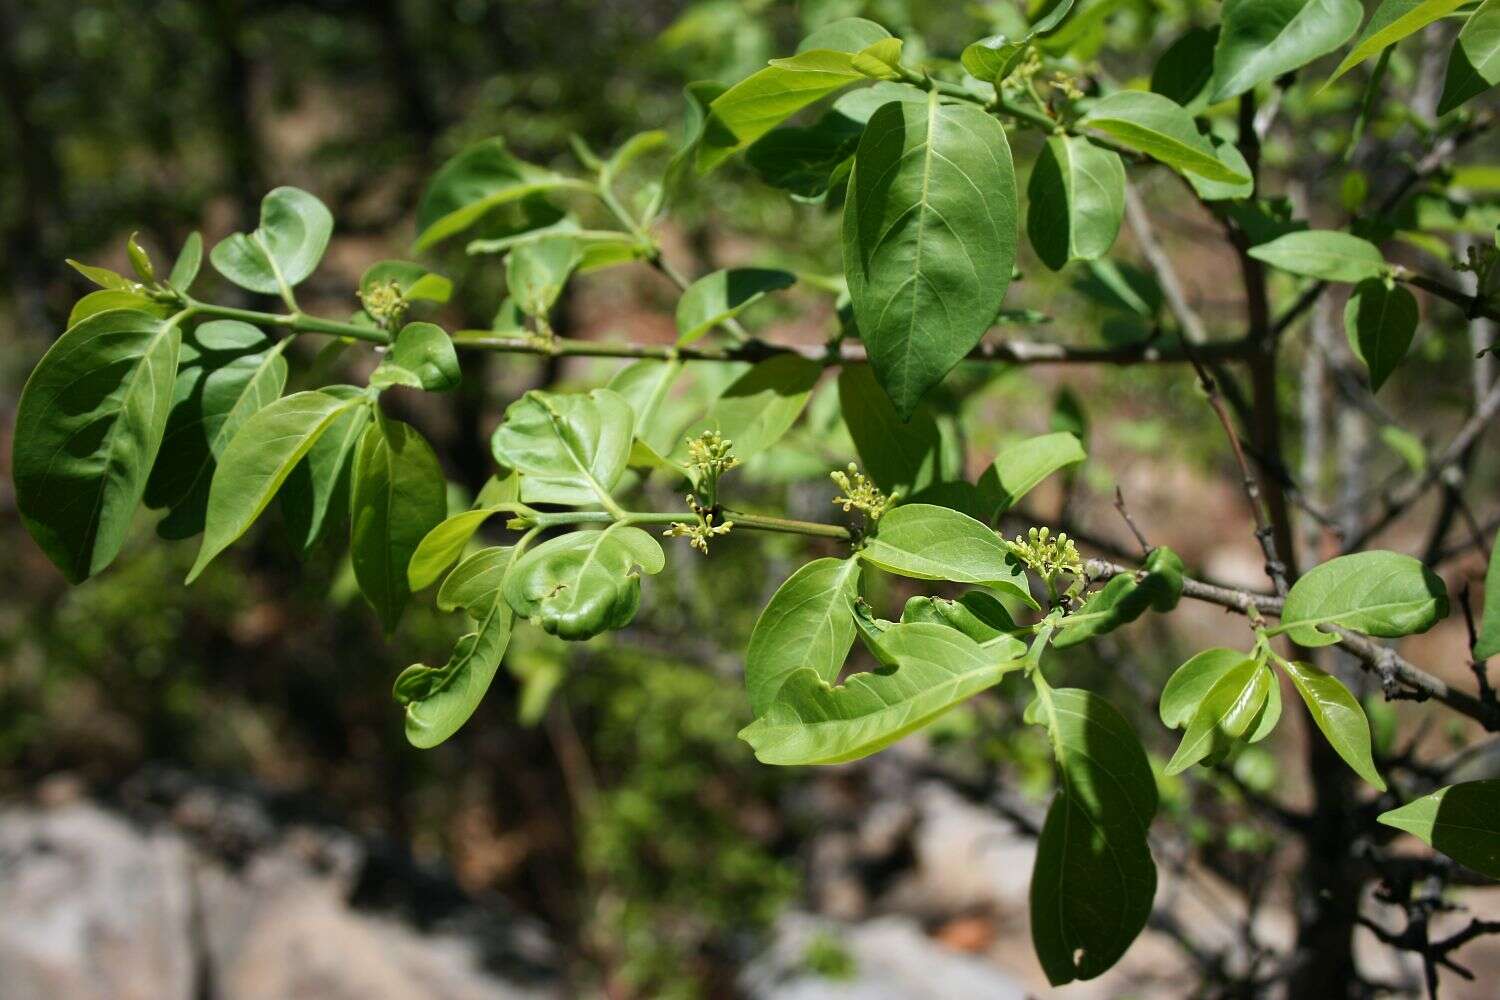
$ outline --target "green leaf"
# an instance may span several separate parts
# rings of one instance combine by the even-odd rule
[[[818,364],[796,354],[783,354],[758,363],[728,386],[710,407],[707,415],[689,426],[668,457],[679,465],[685,465],[688,457],[687,441],[706,431],[716,431],[733,442],[735,455],[743,461],[769,448],[788,432],[803,410],[822,370]]]
[[[1053,472],[1083,461],[1086,455],[1077,437],[1067,432],[1056,432],[1019,441],[1001,450],[992,465],[993,474],[987,474],[981,485],[990,490],[997,503],[995,515],[1009,510],[1027,493]]]
[[[1330,744],[1358,775],[1380,791],[1386,791],[1386,785],[1375,768],[1371,753],[1370,729],[1364,712],[1358,701],[1338,679],[1304,662],[1282,660],[1281,664],[1309,711],[1314,721]]]
[[[334,525],[342,524],[346,516],[354,456],[373,412],[366,406],[354,406],[337,416],[321,434],[287,477],[279,492],[281,511],[290,536],[304,553],[310,552]],[[348,400],[359,399],[363,394],[353,386],[335,386],[324,387],[323,392]]]
[[[1080,689],[1055,689],[1039,700],[1059,765],[1060,783],[1039,837],[1030,890],[1031,936],[1039,960],[1052,986],[1094,978],[1113,966],[1142,930],[1150,914],[1156,887],[1156,871],[1147,843],[1147,832],[1157,807],[1156,784],[1143,748],[1128,722],[1101,697]]]
[[[997,86],[1011,75],[1024,59],[1028,48],[1024,38],[1019,40],[1010,38],[1002,34],[997,34],[965,46],[961,56],[961,63],[968,73],[978,79]]]
[[[12,459],[16,506],[29,533],[69,580],[75,583],[100,571],[114,559],[123,544],[163,438],[171,408],[181,337],[177,317],[167,320],[136,310],[111,310],[88,317],[64,333],[43,356],[22,390],[15,418]]]
[[[899,490],[902,499],[911,499],[930,486],[957,478],[963,474],[963,451],[955,433],[934,415],[928,406],[920,404],[907,422],[902,421],[868,365],[849,365],[842,367],[837,381],[841,413],[865,472],[887,496]]]
[[[823,764],[840,763],[866,757],[933,721],[958,703],[997,683],[1006,673],[1021,668],[1021,659],[1002,659],[954,629],[926,622],[893,625],[880,635],[881,648],[894,660],[895,668],[883,673],[860,672],[835,687],[810,667],[800,667],[788,676],[771,706],[739,734],[762,763],[776,765]]]
[[[787,191],[796,199],[818,202],[846,179],[864,124],[841,113],[836,104],[834,109],[826,113],[810,126],[782,125],[767,133],[746,149],[746,162],[767,185]]]
[[[1219,28],[1215,26],[1211,28],[1191,27],[1166,48],[1157,59],[1151,73],[1150,90],[1175,102],[1195,115],[1208,105],[1208,89],[1214,75],[1213,54],[1219,35]]]
[[[220,457],[210,487],[204,534],[199,553],[186,581],[192,583],[213,558],[240,537],[263,511],[295,467],[336,420],[363,403],[363,394],[348,396],[326,391],[305,391],[284,397],[255,412],[243,423]]]
[[[98,289],[84,296],[77,301],[70,312],[67,324],[69,330],[85,319],[103,312],[125,309],[146,313],[164,320],[174,311],[172,306],[156,301],[136,292],[104,289]]]
[[[929,504],[912,503],[897,507],[881,517],[876,534],[859,553],[860,559],[885,571],[913,578],[983,585],[1004,591],[1035,607],[1024,569],[995,533],[982,523],[958,511]]]
[[[1359,283],[1347,303],[1344,314],[1344,323],[1352,351],[1368,368],[1372,392],[1378,391],[1407,354],[1414,337],[1419,318],[1419,308],[1414,295],[1403,286],[1370,277]]]
[[[1217,682],[1230,670],[1239,666],[1249,658],[1243,651],[1225,648],[1212,648],[1198,653],[1185,662],[1172,674],[1161,694],[1159,712],[1162,723],[1172,729],[1182,728],[1193,718],[1204,698]]]
[[[152,283],[156,281],[156,274],[154,266],[147,251],[140,244],[137,240],[138,233],[133,232],[127,241],[127,255],[139,280],[144,283]]]
[[[968,591],[957,600],[921,595],[910,598],[904,607],[901,619],[903,623],[930,622],[956,629],[982,645],[1005,645],[1017,656],[1025,654],[1025,646],[1011,636],[1018,628],[1004,606],[992,595],[982,591]]]
[[[586,190],[589,184],[531,165],[514,157],[506,150],[503,138],[493,137],[470,146],[448,161],[435,173],[418,206],[417,213],[418,235],[413,249],[420,251],[475,225],[494,209],[538,193],[563,188]]]
[[[1142,91],[1120,91],[1098,100],[1080,120],[1079,124],[1097,129],[1183,173],[1192,173],[1227,184],[1242,184],[1248,179],[1246,175],[1230,170],[1221,161],[1206,138],[1200,134],[1190,114],[1181,106],[1161,95]]]
[[[447,486],[436,455],[422,436],[407,424],[377,414],[361,438],[353,467],[350,506],[351,533],[350,546],[354,575],[365,598],[376,611],[388,633],[395,630],[411,592],[406,570],[419,543],[445,516],[447,509]]]
[[[527,315],[538,317],[545,316],[556,302],[572,273],[583,261],[582,247],[576,239],[565,236],[551,236],[516,246],[508,255],[506,263],[507,286],[511,300]]]
[[[856,63],[857,54],[876,46],[874,55],[887,54],[878,47],[891,36],[881,27],[865,20],[861,26],[830,24],[806,40],[820,47],[801,50],[791,58],[772,60],[770,65],[722,92],[708,106],[708,116],[696,148],[696,168],[705,174],[807,106],[869,76]],[[876,39],[857,48],[847,48],[866,38]]]
[[[1368,279],[1381,277],[1388,269],[1378,247],[1366,240],[1346,233],[1326,230],[1311,230],[1288,233],[1268,242],[1252,247],[1248,252],[1250,256],[1287,272],[1328,281],[1355,283]]]
[[[1491,553],[1485,579],[1482,621],[1477,641],[1473,649],[1473,657],[1481,661],[1500,653],[1500,535],[1498,535]]]
[[[1327,82],[1332,83],[1355,66],[1393,44],[1460,8],[1466,0],[1382,0],[1352,48]]]
[[[664,175],[665,204],[672,205],[680,201],[695,173],[694,166],[706,133],[712,127],[714,135],[710,142],[722,145],[727,134],[722,125],[711,118],[708,109],[712,102],[728,89],[722,84],[712,80],[691,82],[683,88],[685,102],[683,142],[669,162]]]
[[[138,283],[130,280],[107,268],[84,264],[68,257],[65,262],[79,273],[102,289],[112,291],[140,294],[144,288]]]
[[[851,53],[856,53],[891,37],[886,29],[874,21],[857,17],[848,17],[834,20],[818,28],[802,39],[797,48],[798,53],[814,50],[829,50]]]
[[[1223,7],[1221,32],[1214,53],[1214,83],[1210,102],[1215,103],[1233,98],[1271,80],[1302,67],[1344,44],[1357,31],[1364,12],[1359,0],[1226,0]]]
[[[1165,774],[1176,775],[1206,758],[1217,759],[1227,752],[1233,741],[1245,735],[1264,707],[1274,677],[1258,660],[1245,658],[1222,674],[1205,695],[1191,718],[1179,747],[1166,766]]]
[[[437,746],[452,736],[474,713],[491,683],[503,657],[512,632],[513,612],[503,598],[497,585],[491,592],[488,606],[478,620],[477,629],[458,640],[447,663],[443,667],[433,668],[421,663],[411,665],[398,676],[393,691],[396,700],[404,706],[405,734],[412,746],[425,749]]]
[[[167,516],[156,525],[159,536],[173,539],[190,537],[203,529],[209,492],[217,461],[247,418],[282,395],[289,369],[283,355],[287,340],[273,344],[259,329],[237,320],[218,320],[202,324],[184,336],[180,351],[172,406],[158,459],[152,471],[144,498],[150,508],[171,508]]]
[[[658,574],[666,563],[658,541],[639,528],[615,525],[600,531],[576,531],[549,540],[525,553],[505,575],[503,588],[506,599],[517,614],[564,640],[586,640],[607,630],[624,628],[634,617],[640,605],[640,574]]]
[[[445,391],[456,387],[461,381],[458,359],[450,337],[442,328],[427,322],[413,322],[403,327],[381,363],[370,376],[370,385],[379,389],[398,385],[430,391]]]
[[[195,280],[201,267],[203,252],[203,242],[201,234],[195,231],[188,236],[169,274],[167,283],[174,289],[180,292],[187,292]]]
[[[1444,115],[1500,82],[1500,0],[1485,0],[1469,18],[1460,32],[1449,55],[1442,93],[1436,109],[1438,115]]]
[[[1245,178],[1241,183],[1228,184],[1190,173],[1184,176],[1203,201],[1216,201],[1239,200],[1251,197],[1254,192],[1254,184],[1249,178],[1250,170],[1247,162],[1236,146],[1218,136],[1209,136],[1209,143],[1215,154],[1226,168],[1241,175]]]
[[[589,505],[601,504],[625,471],[631,446],[634,415],[623,397],[609,389],[595,389],[586,394],[561,394],[532,390],[511,405],[492,439],[492,452],[500,464],[523,474],[521,496],[526,502]]]
[[[293,187],[279,187],[268,193],[262,201],[259,227],[249,234],[235,233],[219,242],[210,253],[210,260],[217,271],[236,285],[263,294],[286,294],[315,271],[327,247],[333,228],[333,218],[323,203],[311,194]]]
[[[1097,146],[1085,138],[1060,135],[1048,139],[1034,166],[1028,184],[1027,233],[1036,254],[1051,270],[1059,270],[1072,260],[1095,260],[1108,252],[1118,234],[1124,211],[1125,170],[1117,153]]]
[[[462,555],[470,540],[483,524],[496,514],[513,512],[514,507],[508,506],[484,506],[451,515],[432,528],[422,539],[413,553],[407,568],[408,583],[412,592],[420,591],[434,583],[450,565]]]
[[[1377,821],[1413,835],[1463,865],[1491,879],[1500,879],[1500,780],[1491,779],[1455,784],[1438,790],[1378,816]]]
[[[806,667],[827,683],[835,681],[853,643],[855,628],[851,607],[859,595],[860,569],[857,559],[822,558],[801,566],[777,590],[752,629],[745,665],[745,683],[753,713],[761,715],[770,707],[787,676]]]
[[[795,275],[781,270],[757,268],[733,268],[715,271],[693,282],[682,294],[676,307],[677,343],[683,345],[696,341],[717,325],[738,315],[769,292],[786,288],[795,283]]]
[[[476,619],[482,617],[490,606],[490,599],[502,586],[504,577],[511,564],[511,546],[486,547],[460,561],[444,580],[438,591],[435,602],[440,611],[451,611],[462,608]]]
[[[1067,625],[1052,641],[1053,648],[1067,648],[1120,627],[1139,618],[1148,608],[1164,614],[1176,607],[1182,593],[1184,568],[1181,559],[1170,548],[1158,547],[1148,554],[1139,577],[1135,574],[1121,574],[1110,579],[1104,587],[1090,595],[1078,613],[1081,620]]]
[[[842,236],[845,271],[857,326],[877,377],[904,420],[912,414],[921,398],[978,343],[994,320],[1011,277],[1017,242],[1016,180],[1004,129],[997,120],[974,105],[942,105],[935,90],[925,103],[893,101],[873,114],[857,150],[844,213]]]
[[[1444,582],[1413,557],[1388,551],[1369,551],[1339,557],[1317,566],[1297,580],[1288,593],[1280,621],[1294,642],[1307,647],[1332,644],[1338,637],[1319,630],[1318,625],[1340,626],[1372,636],[1391,638],[1424,632],[1448,614],[1448,599]]]

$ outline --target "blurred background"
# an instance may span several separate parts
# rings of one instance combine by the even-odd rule
[[[607,150],[641,129],[678,127],[686,81],[741,78],[824,21],[857,14],[921,32],[931,53],[948,56],[1015,16],[1011,4],[928,0],[301,0],[0,0],[0,536],[0,981],[10,997],[1016,997],[1047,992],[1025,930],[1031,839],[1050,792],[1051,762],[1040,734],[1020,725],[1021,697],[1006,688],[866,763],[812,771],[760,767],[734,735],[750,718],[740,683],[741,654],[759,608],[800,561],[824,553],[784,538],[731,537],[706,561],[679,545],[632,628],[580,645],[518,640],[479,714],[448,744],[425,753],[407,746],[389,686],[406,664],[443,656],[462,625],[420,598],[390,641],[356,594],[339,544],[302,558],[272,519],[185,589],[194,545],[158,543],[146,518],[113,569],[71,589],[21,529],[9,487],[9,432],[21,384],[87,287],[64,257],[121,268],[132,230],[161,262],[196,228],[210,241],[252,225],[263,192],[290,183],[318,194],[338,220],[333,246],[302,298],[310,312],[342,317],[367,264],[410,254],[413,209],[427,175],[466,143],[498,133],[531,162],[567,164],[570,134]],[[975,472],[1007,441],[1061,426],[1086,437],[1090,463],[1036,494],[1026,515],[1079,532],[1100,551],[1137,552],[1113,505],[1117,485],[1145,534],[1211,578],[1262,588],[1259,557],[1220,436],[1185,369],[961,369],[947,384]],[[1295,922],[1286,885],[1300,862],[1259,800],[1306,801],[1302,728],[1292,723],[1222,772],[1164,781],[1161,912],[1118,969],[1067,996],[1231,996],[1246,956],[1288,948]],[[837,208],[791,203],[736,164],[717,173],[662,230],[668,256],[692,274],[743,262],[838,273]],[[1365,487],[1409,474],[1465,415],[1469,356],[1438,314],[1371,414],[1340,427]],[[396,390],[390,401],[436,444],[457,493],[476,491],[489,473],[488,437],[506,404],[531,386],[600,384],[612,366],[467,353],[458,394],[429,401]],[[1064,657],[1059,672],[1125,706],[1154,754],[1176,742],[1155,720],[1155,691],[1188,652],[1241,633],[1217,609],[1183,606]],[[1028,256],[1009,304],[1052,317],[1017,334],[1082,344],[1150,336],[1161,293],[1127,265],[1122,285],[1047,272]],[[1242,323],[1234,258],[1214,224],[1155,171],[1139,180],[1194,302],[1217,333]],[[642,264],[575,281],[558,313],[560,334],[670,341],[674,289]],[[853,456],[825,390],[805,432],[745,471],[740,489],[799,518],[834,518],[826,474]],[[1186,28],[1217,19],[1217,5],[1123,0],[1095,18],[1113,75],[1127,83]],[[1320,171],[1339,151],[1310,129],[1296,148],[1273,138],[1266,162],[1334,225],[1354,172],[1379,191],[1385,166]],[[454,247],[430,259],[458,285],[444,325],[488,327],[504,286],[501,267]],[[1412,732],[1441,754],[1472,735],[1424,706],[1370,701],[1379,747],[1389,755]],[[829,332],[827,298],[795,292],[752,317],[772,338],[816,342]],[[1411,642],[1411,658],[1463,676],[1461,621]],[[1370,977],[1415,991],[1416,970],[1360,940]],[[1456,530],[1442,568],[1454,592],[1484,568]],[[1287,114],[1344,122],[1358,98],[1338,92]],[[1471,967],[1500,974],[1494,939],[1464,953]],[[1394,78],[1419,85],[1424,67],[1398,54]],[[1396,530],[1383,544],[1417,551],[1428,539]],[[307,379],[315,345],[297,344],[293,370]],[[1298,373],[1287,371],[1288,427],[1295,427]],[[1489,213],[1500,181],[1473,182]],[[888,611],[906,595],[894,584],[875,596]],[[1029,164],[1035,137],[1020,137],[1016,163]],[[1493,163],[1493,136],[1468,157]],[[1404,121],[1371,123],[1399,138]],[[1141,259],[1127,234],[1119,256]]]

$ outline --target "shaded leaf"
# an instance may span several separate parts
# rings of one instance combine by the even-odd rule
[[[1388,268],[1378,247],[1366,240],[1346,233],[1324,230],[1290,232],[1268,242],[1250,247],[1250,256],[1290,273],[1324,280],[1353,283],[1382,276]]]
[[[18,401],[13,437],[12,465],[16,504],[27,531],[70,581],[77,582],[102,570],[118,554],[143,495],[168,422],[181,339],[178,321],[124,308],[98,313],[70,328],[48,350],[29,377]]]
[[[1388,284],[1380,279],[1370,278],[1359,283],[1347,303],[1344,314],[1344,322],[1350,345],[1354,353],[1368,368],[1372,392],[1378,391],[1407,354],[1415,334],[1419,318],[1419,308],[1414,295],[1402,285]]]
[[[1490,557],[1485,579],[1482,618],[1478,639],[1473,650],[1473,657],[1482,661],[1500,653],[1500,535],[1497,535]]]
[[[1107,253],[1119,232],[1124,210],[1125,170],[1117,153],[1097,146],[1085,138],[1060,135],[1048,139],[1034,166],[1028,184],[1027,233],[1036,254],[1051,270],[1059,270],[1071,261],[1096,259]]]
[[[736,316],[770,292],[790,287],[796,280],[795,275],[782,270],[757,268],[732,268],[718,270],[696,280],[683,293],[676,306],[677,344],[684,345],[697,340],[717,325]]]
[[[1221,758],[1228,750],[1233,741],[1245,735],[1264,707],[1273,678],[1258,660],[1245,658],[1220,676],[1207,692],[1192,715],[1180,744],[1165,768],[1165,774],[1176,775],[1202,760]]]
[[[1210,100],[1214,103],[1232,98],[1307,64],[1341,46],[1357,31],[1364,12],[1359,0],[1226,0],[1223,7],[1221,32],[1214,53],[1214,86]]]
[[[1443,88],[1436,110],[1437,115],[1443,115],[1500,82],[1500,0],[1485,0],[1467,20],[1450,51]]]
[[[910,499],[934,484],[953,479],[963,474],[963,455],[956,433],[945,429],[927,405],[920,405],[904,423],[868,365],[845,365],[838,375],[838,386],[840,410],[865,472],[887,496],[899,490],[902,499]]]
[[[355,453],[372,414],[371,407],[355,406],[336,417],[320,435],[283,483],[279,494],[281,510],[291,538],[304,553],[308,553],[337,525],[342,524],[347,515],[350,481]],[[357,399],[363,394],[352,386],[330,386],[321,391],[345,399]]]
[[[1055,432],[1026,439],[1006,447],[997,454],[991,470],[981,484],[996,501],[995,515],[1009,510],[1027,493],[1048,476],[1061,469],[1084,461],[1086,455],[1077,437],[1067,432]]]
[[[769,448],[786,434],[803,410],[822,370],[818,364],[796,354],[782,354],[758,363],[728,386],[711,405],[707,414],[686,429],[668,457],[679,465],[685,465],[688,457],[687,441],[706,431],[716,431],[734,442],[734,454],[743,461]]]
[[[503,139],[494,137],[470,146],[448,161],[434,174],[417,208],[418,235],[413,249],[422,250],[475,225],[495,208],[541,192],[560,188],[587,189],[586,183],[526,163],[509,154]]]
[[[370,385],[379,389],[396,385],[431,391],[445,391],[456,387],[461,381],[458,359],[452,341],[443,329],[431,323],[415,322],[404,325],[380,364],[370,376]]]
[[[1412,834],[1461,864],[1491,879],[1500,879],[1500,780],[1493,779],[1461,783],[1442,788],[1377,817],[1378,822]]]
[[[1172,610],[1180,599],[1183,587],[1184,565],[1174,551],[1166,547],[1157,547],[1147,554],[1141,574],[1120,574],[1110,579],[1104,587],[1090,595],[1078,612],[1078,621],[1070,624],[1052,639],[1053,648],[1067,648],[1136,620],[1149,608],[1163,614]]]

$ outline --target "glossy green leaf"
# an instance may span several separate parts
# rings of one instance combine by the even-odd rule
[[[156,282],[156,274],[154,265],[148,253],[137,240],[138,232],[133,232],[127,241],[127,255],[138,278],[143,283],[150,284]]]
[[[1228,184],[1241,184],[1248,178],[1224,166],[1206,138],[1200,134],[1190,114],[1181,106],[1159,94],[1142,91],[1120,91],[1098,100],[1080,120],[1080,124],[1097,129],[1181,172],[1198,174],[1206,178]]]
[[[1211,101],[1215,103],[1232,98],[1307,64],[1341,46],[1353,36],[1364,16],[1360,0],[1226,0],[1223,7],[1221,32],[1214,54],[1214,83]]]
[[[111,310],[88,317],[64,333],[45,354],[28,379],[17,406],[13,436],[12,466],[16,506],[29,533],[70,581],[77,582],[99,572],[112,561],[123,544],[163,438],[171,409],[181,337],[178,321],[132,310]]]
[[[509,643],[514,615],[497,586],[491,591],[487,607],[478,618],[476,630],[459,638],[445,666],[435,668],[419,663],[409,666],[396,679],[393,694],[404,708],[405,734],[412,746],[425,749],[437,746],[452,736],[474,713],[491,683]]]
[[[1500,0],[1485,0],[1466,21],[1450,52],[1443,87],[1436,111],[1440,115],[1444,115],[1500,82]]]
[[[1440,789],[1377,817],[1378,822],[1412,834],[1459,863],[1489,878],[1500,880],[1500,780],[1491,779],[1460,783]]]
[[[278,494],[281,510],[290,536],[304,553],[309,552],[346,518],[354,457],[372,412],[368,406],[354,406],[337,416],[321,434],[287,477]],[[363,393],[352,386],[329,386],[321,391],[345,399],[358,399]]]
[[[387,632],[395,630],[410,595],[407,568],[420,541],[443,520],[447,510],[447,487],[437,456],[422,436],[411,426],[378,414],[363,433],[353,466],[350,501],[350,551],[355,577],[364,596],[378,614]]]
[[[1162,613],[1170,612],[1180,600],[1183,586],[1184,567],[1180,558],[1169,548],[1157,547],[1148,554],[1140,574],[1121,574],[1110,579],[1104,587],[1090,595],[1079,610],[1079,620],[1066,626],[1052,641],[1053,648],[1067,648],[1116,629],[1137,619],[1149,609]]]
[[[235,233],[216,244],[210,254],[210,260],[217,271],[236,285],[263,294],[284,294],[311,275],[322,258],[333,230],[333,216],[315,196],[294,187],[279,187],[267,194],[261,204],[259,226],[249,234]]]
[[[156,301],[136,292],[104,289],[99,289],[85,295],[76,302],[70,312],[67,324],[69,330],[85,319],[103,312],[125,309],[146,313],[164,320],[175,311],[172,306]]]
[[[370,376],[370,385],[377,388],[402,386],[430,391],[445,391],[456,387],[461,381],[458,358],[451,339],[443,329],[431,323],[415,322],[406,324],[401,330],[379,366]]]
[[[851,607],[859,595],[860,569],[857,559],[822,558],[801,566],[779,587],[753,627],[746,657],[745,683],[753,713],[760,715],[770,707],[787,676],[804,668],[812,670],[820,679],[830,683],[836,680],[854,639],[855,629]]]
[[[1297,661],[1281,661],[1283,668],[1307,707],[1314,721],[1330,744],[1358,775],[1380,791],[1386,790],[1386,785],[1376,769],[1372,758],[1370,730],[1366,716],[1357,699],[1338,679],[1309,664]]]
[[[601,531],[576,531],[549,540],[526,552],[504,576],[504,596],[517,615],[566,640],[586,640],[607,630],[624,628],[634,617],[640,605],[640,574],[654,575],[663,569],[666,560],[658,541],[640,528],[616,525]]]
[[[1115,240],[1123,218],[1125,181],[1124,165],[1117,153],[1097,146],[1085,138],[1057,135],[1048,139],[1034,166],[1028,184],[1027,234],[1037,255],[1051,270],[1059,270],[1071,261],[1096,259],[1107,253]]]
[[[848,17],[836,19],[816,29],[800,41],[796,51],[800,53],[815,50],[831,50],[850,53],[856,53],[891,37],[889,32],[878,23],[864,18]]]
[[[1473,650],[1473,656],[1483,661],[1500,653],[1500,535],[1497,535],[1490,557],[1485,579],[1482,619],[1477,641]]]
[[[866,28],[846,26],[840,31],[830,24],[808,40],[823,47],[801,50],[791,58],[772,60],[771,64],[718,95],[708,106],[708,116],[696,150],[696,165],[699,172],[712,170],[735,153],[761,137],[803,108],[848,86],[871,78],[855,64],[856,54],[890,38],[878,25],[865,21]],[[876,30],[881,36],[859,48],[841,49],[830,46],[857,44],[862,38],[873,37]]]
[[[1205,696],[1225,673],[1247,661],[1247,655],[1242,651],[1225,648],[1212,648],[1198,653],[1182,664],[1170,677],[1161,694],[1159,712],[1162,723],[1169,728],[1176,729],[1187,725],[1196,713]]]
[[[553,236],[516,246],[507,257],[506,266],[507,286],[511,300],[526,314],[532,316],[545,316],[556,302],[572,273],[583,261],[582,247],[577,240],[566,236]]]
[[[1067,432],[1056,432],[1026,439],[1006,447],[997,454],[991,472],[982,485],[990,491],[997,503],[996,514],[1009,510],[1026,494],[1044,479],[1059,470],[1083,461],[1086,455],[1077,437]]]
[[[800,667],[787,677],[770,707],[739,734],[763,764],[784,765],[843,763],[870,755],[929,723],[960,702],[997,683],[1008,672],[1021,668],[1021,659],[1003,659],[952,628],[926,622],[894,625],[880,634],[880,644],[896,665],[883,673],[858,672],[836,687],[810,667]]]
[[[418,236],[413,248],[420,251],[473,226],[496,208],[545,191],[567,188],[586,189],[586,183],[523,162],[508,153],[503,138],[493,137],[470,146],[448,161],[434,174],[417,208]]]
[[[436,595],[435,604],[442,611],[466,610],[476,620],[485,614],[495,593],[501,589],[505,574],[510,567],[512,547],[497,546],[484,548],[461,560],[444,580]]]
[[[521,498],[527,502],[596,505],[615,486],[626,467],[631,447],[634,416],[623,397],[609,389],[596,389],[584,394],[563,394],[532,390],[511,405],[491,441],[495,459],[503,466],[523,473]]]
[[[1245,738],[1248,743],[1253,744],[1259,742],[1269,736],[1274,730],[1282,715],[1282,699],[1279,679],[1264,663],[1261,668],[1268,676],[1267,697],[1264,705],[1257,717],[1251,724]]]
[[[1053,986],[1094,978],[1112,967],[1143,929],[1150,914],[1156,887],[1156,870],[1147,843],[1147,833],[1157,807],[1156,783],[1146,755],[1129,723],[1101,697],[1080,689],[1055,689],[1033,707],[1048,724],[1060,774],[1059,786],[1039,836],[1030,893],[1032,939],[1041,966]]]
[[[306,391],[284,397],[256,411],[242,425],[221,454],[211,482],[203,539],[197,559],[187,578],[190,584],[214,558],[243,534],[266,507],[292,471],[335,420],[363,404],[363,395],[348,396],[325,391]]]
[[[875,535],[858,554],[863,561],[889,572],[912,578],[976,584],[1003,590],[1035,607],[1024,569],[994,532],[980,522],[955,510],[928,504],[914,503],[896,507],[881,518]]]
[[[201,324],[184,336],[180,352],[171,414],[144,498],[149,507],[170,509],[156,529],[163,538],[187,538],[202,531],[211,483],[218,459],[248,417],[281,396],[289,370],[283,355],[286,340],[273,344],[259,329],[237,320],[219,320]]]
[[[838,375],[839,408],[858,454],[863,471],[888,495],[898,491],[902,499],[911,499],[932,485],[955,479],[963,474],[963,452],[957,437],[926,405],[920,405],[904,423],[868,365],[846,365]]]
[[[1206,758],[1222,757],[1234,740],[1245,735],[1264,707],[1272,680],[1271,674],[1256,660],[1246,658],[1222,674],[1204,696],[1191,718],[1177,750],[1166,766],[1165,773],[1174,776]]]
[[[1386,551],[1371,551],[1342,556],[1316,566],[1296,581],[1287,596],[1281,619],[1293,641],[1308,647],[1336,643],[1337,637],[1316,628],[1320,625],[1345,627],[1371,636],[1393,638],[1425,631],[1448,614],[1448,598],[1444,582],[1412,556]]]
[[[1406,356],[1414,337],[1419,319],[1419,308],[1415,296],[1404,286],[1373,278],[1359,282],[1347,303],[1344,314],[1345,327],[1353,353],[1367,366],[1372,390],[1377,392]]]
[[[1328,81],[1332,83],[1355,66],[1386,48],[1461,7],[1466,0],[1382,0],[1354,44]]]
[[[187,238],[168,276],[167,283],[174,289],[180,292],[188,292],[200,271],[203,254],[203,241],[200,232],[193,231]]]
[[[1326,230],[1311,230],[1288,233],[1268,242],[1250,248],[1249,255],[1270,265],[1293,274],[1329,281],[1354,283],[1382,276],[1388,268],[1378,247],[1366,240],[1346,233]]]
[[[782,270],[758,268],[731,268],[713,272],[695,281],[683,292],[676,307],[677,343],[683,345],[697,340],[717,325],[736,316],[770,292],[790,287],[796,280],[795,275]]]
[[[513,508],[506,506],[484,506],[451,515],[431,529],[418,545],[408,565],[407,572],[410,590],[414,592],[422,590],[434,583],[450,565],[462,555],[470,540],[483,524],[493,516],[512,512]]]
[[[822,370],[818,364],[796,354],[783,354],[758,363],[728,386],[713,403],[704,417],[689,426],[668,456],[679,464],[685,464],[688,454],[687,441],[706,431],[716,431],[733,441],[735,454],[743,461],[771,447],[787,433],[803,410]]]
[[[858,148],[845,206],[842,236],[845,271],[856,324],[877,377],[903,419],[912,414],[921,398],[978,343],[994,320],[1011,277],[1017,242],[1016,181],[1004,129],[997,120],[973,105],[943,105],[934,91],[925,103],[890,102],[873,115]]]
[[[1024,39],[1013,39],[1003,35],[994,35],[965,46],[961,56],[961,63],[968,73],[978,79],[997,86],[1011,75],[1024,59],[1028,48]]]

